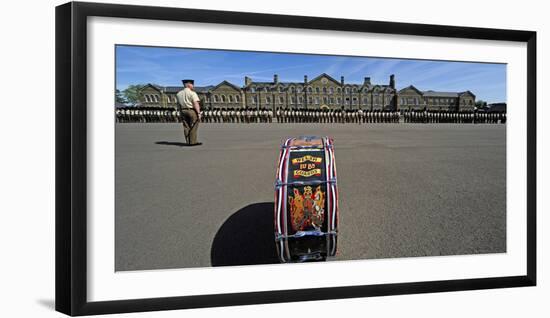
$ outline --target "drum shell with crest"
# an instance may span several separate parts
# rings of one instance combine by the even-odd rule
[[[282,143],[277,167],[275,187],[275,208],[274,219],[275,241],[280,262],[296,262],[323,261],[335,256],[337,252],[338,220],[338,192],[333,139],[328,137],[306,136],[295,138],[288,138]]]

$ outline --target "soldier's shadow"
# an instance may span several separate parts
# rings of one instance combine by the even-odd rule
[[[165,145],[174,146],[185,147],[190,146],[187,143],[181,142],[162,141],[158,141],[154,143],[158,145]]]
[[[274,231],[273,220],[274,202],[262,202],[248,205],[232,214],[223,224],[217,232],[213,241],[211,249],[211,260],[212,266],[248,265],[263,264],[270,264],[279,263],[274,240]]]

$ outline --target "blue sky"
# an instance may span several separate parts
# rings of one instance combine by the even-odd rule
[[[235,51],[128,46],[127,46],[116,46],[116,87],[121,90],[132,84],[140,84],[153,83],[165,86],[179,86],[183,78],[193,78],[197,86],[215,85],[225,79],[241,87],[244,83],[244,77],[248,76],[257,81],[271,81],[274,74],[278,74],[280,81],[293,81],[302,82],[305,74],[311,79],[324,72],[339,81],[342,75],[347,83],[362,83],[365,77],[371,77],[372,84],[388,84],[390,74],[395,74],[397,88],[400,89],[412,84],[421,90],[452,91],[470,90],[480,99],[490,102],[506,102],[506,64],[498,64],[458,62],[361,57],[274,53]]]

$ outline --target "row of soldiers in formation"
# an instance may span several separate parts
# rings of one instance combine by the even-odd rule
[[[426,111],[418,112],[407,112],[403,113],[403,121],[409,123],[494,123],[494,124],[506,122],[506,113],[500,113],[492,112],[494,113],[476,112],[430,112]]]
[[[274,122],[283,123],[397,123],[401,122],[410,123],[506,123],[506,113],[465,112],[432,111],[406,111],[402,112],[394,111],[339,110],[315,110],[307,109],[279,110],[273,111],[265,108],[257,109],[246,109],[224,108],[222,109],[207,109],[202,112],[201,122],[206,123],[270,123]],[[116,121],[121,123],[128,122],[135,122],[148,123],[153,122],[160,123],[181,122],[180,112],[175,109],[141,108],[134,107],[116,108]]]

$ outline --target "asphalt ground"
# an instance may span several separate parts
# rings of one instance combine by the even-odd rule
[[[274,174],[280,143],[287,137],[305,135],[327,135],[334,138],[338,178],[340,217],[337,260],[345,260],[506,252],[506,127],[500,124],[200,124],[199,138],[204,144],[198,147],[185,147],[182,128],[179,124],[116,124],[115,187],[115,267],[116,271],[277,263],[273,235]]]

